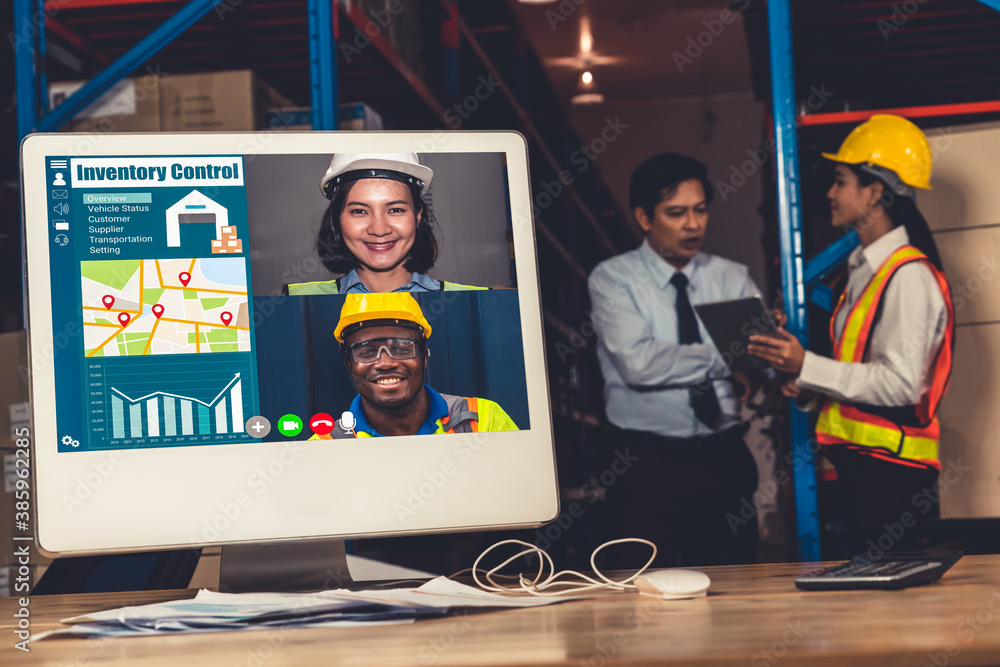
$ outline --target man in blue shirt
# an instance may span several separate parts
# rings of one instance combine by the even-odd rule
[[[630,181],[629,206],[646,235],[640,247],[604,261],[592,271],[588,283],[592,305],[592,318],[598,337],[598,356],[604,378],[607,417],[615,429],[608,439],[610,451],[627,451],[637,461],[605,491],[619,536],[643,537],[658,544],[657,566],[753,563],[758,541],[756,521],[743,521],[740,512],[752,505],[758,478],[755,460],[743,440],[745,428],[740,415],[740,401],[748,399],[754,388],[748,376],[731,372],[702,327],[691,305],[759,294],[744,265],[701,252],[713,191],[704,165],[690,157],[667,153],[650,157],[635,170]],[[622,548],[617,566],[634,567],[642,558]]]

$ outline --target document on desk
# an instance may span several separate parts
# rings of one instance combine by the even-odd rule
[[[341,598],[370,601],[376,601],[386,604],[434,608],[450,608],[491,607],[512,608],[541,606],[571,599],[582,599],[565,596],[555,599],[548,597],[537,597],[526,594],[522,596],[513,596],[494,593],[460,583],[441,576],[429,581],[418,588],[408,589],[393,589],[358,591],[337,590],[324,593]]]
[[[283,628],[349,626],[398,623],[411,623],[420,618],[439,617],[458,609],[534,607],[564,601],[568,598],[513,597],[486,592],[439,576],[417,588],[382,589],[362,591],[335,590],[310,593],[224,593],[202,590],[192,599],[121,608],[91,613],[62,620],[68,627],[36,635],[33,642],[44,638],[139,636]]]

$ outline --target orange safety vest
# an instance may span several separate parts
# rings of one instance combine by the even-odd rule
[[[449,413],[436,421],[437,429],[433,434],[479,432],[480,412],[481,408],[489,412],[492,408],[491,402],[484,402],[483,406],[479,405],[479,399],[472,397],[464,397],[441,394],[448,406]],[[373,437],[368,433],[363,431],[345,431],[338,420],[332,432],[328,435],[315,434],[310,440],[326,439],[369,438]]]
[[[922,252],[911,246],[903,246],[892,253],[879,268],[848,315],[840,339],[835,338],[834,324],[844,301],[843,294],[831,320],[830,331],[834,346],[834,359],[843,362],[863,363],[867,354],[870,333],[880,310],[880,301],[891,278],[899,268],[911,262],[924,262],[934,274],[947,308],[948,322],[943,339],[931,369],[933,381],[917,405],[900,408],[883,408],[839,402],[829,398],[825,400],[816,428],[817,441],[823,445],[849,445],[873,456],[905,465],[940,468],[938,451],[940,430],[936,413],[940,401],[947,389],[951,370],[954,327],[954,311],[948,284],[943,274],[934,267]]]

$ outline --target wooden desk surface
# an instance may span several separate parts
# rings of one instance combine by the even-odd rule
[[[816,568],[806,563],[704,568],[713,580],[708,599],[666,602],[629,593],[605,593],[594,599],[541,608],[500,611],[426,621],[401,626],[307,629],[105,640],[53,640],[31,644],[30,655],[13,648],[12,599],[4,599],[0,616],[0,664],[89,667],[116,663],[137,667],[214,665],[260,667],[323,665],[571,665],[575,667],[602,667],[607,663],[619,665],[857,665],[1000,665],[1000,555],[963,557],[937,584],[895,591],[805,592],[794,588],[793,577]],[[58,619],[86,611],[194,596],[194,591],[34,596],[30,604],[32,633],[56,628]]]

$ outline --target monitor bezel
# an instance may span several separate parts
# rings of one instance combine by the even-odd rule
[[[242,544],[395,536],[540,527],[555,518],[560,510],[545,350],[526,140],[520,133],[504,131],[438,131],[430,132],[325,132],[54,134],[30,134],[21,143],[22,214],[26,317],[30,373],[33,510],[38,550],[52,557]],[[477,434],[466,485],[485,486],[480,493],[492,501],[471,510],[465,502],[450,519],[447,511],[417,512],[414,523],[389,528],[382,513],[376,530],[362,530],[341,520],[332,528],[329,517],[318,512],[283,533],[272,514],[259,516],[253,505],[243,511],[244,527],[233,533],[231,524],[214,539],[209,532],[181,537],[176,527],[159,532],[155,523],[172,520],[170,515],[208,508],[219,497],[235,498],[229,491],[172,500],[169,509],[162,499],[150,505],[136,501],[136,508],[153,527],[128,531],[107,526],[116,516],[113,501],[128,501],[127,490],[165,490],[153,477],[190,474],[191,456],[208,468],[224,465],[238,447],[261,447],[256,459],[274,460],[292,442],[316,465],[329,461],[314,442],[299,440],[284,442],[129,450],[124,463],[113,463],[112,474],[97,484],[81,507],[60,506],[60,499],[113,455],[106,452],[56,452],[56,425],[42,416],[55,411],[55,382],[51,358],[58,354],[79,352],[79,341],[71,334],[67,343],[52,332],[46,156],[94,157],[131,155],[331,154],[339,152],[503,153],[507,168],[531,429],[525,432]],[[430,450],[428,471],[458,446],[445,437],[399,436],[388,447],[389,457],[415,445]],[[319,471],[297,476],[321,481]],[[376,482],[388,490],[394,481],[381,478]],[[479,469],[489,465],[500,467],[486,473]],[[472,491],[453,491],[446,499]]]

